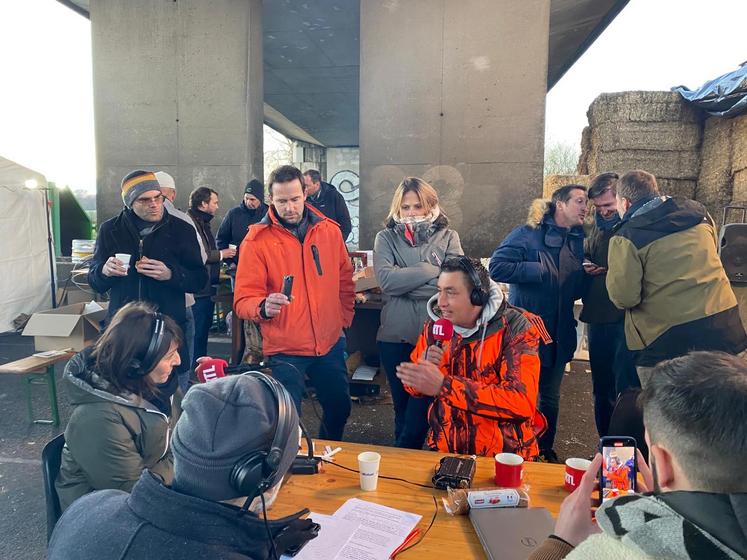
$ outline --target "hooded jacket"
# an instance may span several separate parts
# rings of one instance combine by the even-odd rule
[[[456,327],[453,338],[443,344],[444,357],[440,369],[445,379],[428,412],[429,432],[427,441],[431,449],[446,453],[473,454],[489,456],[502,452],[516,453],[529,460],[538,455],[537,439],[547,423],[536,408],[539,378],[538,346],[543,326],[538,317],[507,304],[497,284],[491,281],[489,302],[485,305],[475,328],[467,330]],[[410,358],[414,363],[423,358],[427,347],[433,344],[432,325],[438,318],[435,305],[437,296],[433,296],[428,303],[429,319]],[[420,395],[410,387],[404,386],[414,396]]]
[[[747,336],[740,319],[737,302],[718,255],[714,225],[704,206],[696,201],[680,198],[658,197],[627,213],[609,244],[609,266],[605,281],[611,301],[620,309],[625,309],[625,331],[628,348],[638,352],[637,365],[652,366],[663,360],[683,355],[692,350],[719,350],[736,354],[747,348]]]
[[[591,536],[575,548],[557,539],[549,539],[531,555],[530,560],[559,560],[563,558],[570,560],[644,560],[665,558],[675,560],[703,559],[714,560],[734,560],[747,557],[747,494],[721,494],[678,491],[651,495],[637,495],[620,497],[601,506],[596,513],[597,523],[602,532]]]
[[[320,190],[315,194],[307,197],[307,202],[333,221],[338,225],[342,233],[343,241],[346,241],[352,229],[352,224],[347,206],[343,197],[333,185],[325,182],[321,182]]]
[[[510,284],[509,302],[541,317],[553,343],[540,346],[540,357],[543,368],[568,363],[575,352],[577,341],[574,302],[583,296],[585,282],[582,264],[584,232],[582,226],[575,226],[569,229],[558,226],[554,221],[548,200],[537,199],[531,204],[526,225],[514,229],[502,242],[491,257],[489,268],[491,279]]]
[[[195,235],[195,229],[182,220],[174,217],[164,210],[162,218],[142,240],[131,216],[132,210],[124,209],[119,215],[106,221],[100,225],[88,277],[89,285],[98,293],[110,292],[109,319],[124,305],[132,301],[143,301],[151,304],[183,326],[186,320],[185,305],[185,293],[199,292],[207,281],[207,273]],[[168,281],[159,281],[140,274],[136,270],[135,264],[143,256],[161,261],[171,270],[172,276]],[[131,255],[130,266],[126,277],[107,277],[102,272],[104,263],[116,253],[127,253]]]
[[[392,222],[376,235],[373,254],[375,273],[384,297],[384,306],[381,312],[381,321],[377,336],[378,341],[409,344],[414,346],[428,317],[426,302],[437,292],[437,280],[440,273],[440,264],[450,258],[463,255],[458,233],[447,228],[448,222],[445,216],[439,215],[436,220],[414,224],[414,244],[409,243],[404,235],[405,225]]]
[[[308,226],[302,242],[279,222],[272,207],[260,223],[250,226],[249,232],[242,243],[242,254],[235,280],[234,310],[239,317],[260,323],[265,354],[269,356],[280,353],[301,356],[321,356],[326,354],[339,339],[343,328],[352,324],[354,300],[354,283],[352,279],[352,265],[337,225],[307,203]],[[269,294],[281,292],[285,275],[294,275],[291,302],[273,319],[265,319],[260,313],[260,306]]]
[[[272,557],[264,521],[251,512],[239,516],[239,508],[222,503],[209,501],[177,492],[167,486],[149,471],[144,471],[130,494],[114,490],[105,490],[83,497],[67,510],[58,522],[49,544],[48,560],[99,560],[103,559],[136,560],[155,557],[159,560],[263,560]],[[279,519],[268,519],[269,532],[273,535],[279,555],[285,548],[281,543],[292,538],[294,524],[299,514]]]
[[[131,393],[116,394],[109,382],[96,374],[90,347],[72,357],[66,367],[63,377],[67,382],[73,410],[65,432],[65,439],[60,470],[55,484],[63,510],[78,498],[94,490],[115,489],[129,492],[140,477],[142,470],[147,467],[170,483],[173,475],[172,457],[169,448],[169,419],[146,399]]]
[[[222,221],[216,237],[216,244],[218,249],[227,249],[230,244],[236,245],[238,249],[247,233],[250,225],[260,222],[266,214],[268,210],[268,206],[263,201],[257,209],[251,209],[245,206],[243,200],[239,205],[229,210]],[[233,259],[225,259],[229,263],[238,263],[239,259],[239,250]]]

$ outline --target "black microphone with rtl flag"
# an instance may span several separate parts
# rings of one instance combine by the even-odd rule
[[[216,358],[211,358],[202,361],[196,368],[195,372],[201,384],[226,376],[226,368],[229,368],[228,364],[225,360]]]
[[[229,375],[240,374],[260,369],[265,367],[263,363],[255,364],[246,363],[235,366],[230,366],[225,360],[218,358],[209,358],[202,361],[195,369],[196,374],[200,383],[203,383]]]
[[[443,346],[443,342],[451,340],[453,336],[454,330],[453,323],[449,320],[444,318],[440,318],[433,323],[431,333],[436,345],[440,348]]]

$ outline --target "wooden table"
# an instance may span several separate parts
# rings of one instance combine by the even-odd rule
[[[59,417],[54,367],[57,362],[69,360],[75,353],[69,349],[60,350],[57,354],[47,357],[32,356],[0,365],[0,374],[16,374],[24,376],[29,417],[30,422],[38,424],[51,424],[55,426],[59,426]],[[52,419],[38,419],[34,416],[31,389],[31,385],[47,384]]]
[[[420,529],[426,530],[435,510],[432,495],[437,497],[438,513],[433,526],[421,543],[401,556],[403,560],[422,558],[434,559],[439,558],[486,558],[481,544],[467,516],[451,516],[445,512],[441,498],[447,496],[445,491],[422,488],[401,482],[382,479],[381,475],[403,478],[413,482],[430,485],[433,469],[443,455],[435,452],[407,450],[380,446],[356,444],[344,442],[328,442],[316,440],[317,454],[327,443],[333,447],[340,446],[343,450],[334,456],[335,463],[351,468],[358,469],[357,456],[361,451],[376,451],[382,455],[377,491],[365,492],[360,490],[358,474],[341,469],[333,465],[324,465],[324,472],[316,475],[294,475],[282,488],[275,504],[271,510],[271,517],[282,517],[306,507],[313,511],[324,514],[332,514],[347,500],[354,497],[421,515]],[[524,477],[530,488],[530,507],[545,507],[556,517],[562,501],[568,494],[563,490],[564,465],[536,463],[525,463]],[[473,488],[493,487],[494,463],[492,458],[478,458]]]

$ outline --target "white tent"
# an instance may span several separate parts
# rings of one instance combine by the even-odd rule
[[[33,180],[41,187],[47,187],[46,178],[41,174],[4,158],[0,157],[0,333],[12,330],[12,320],[22,313],[30,314],[51,307],[50,273],[44,193],[41,189],[33,190],[26,188],[26,181]]]

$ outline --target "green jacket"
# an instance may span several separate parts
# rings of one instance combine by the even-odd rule
[[[625,330],[628,349],[638,352],[637,365],[652,366],[660,361],[682,355],[691,350],[720,350],[735,354],[747,348],[747,338],[739,316],[737,302],[719,258],[714,224],[703,205],[693,200],[679,198],[657,197],[628,213],[610,241],[606,284],[610,299],[618,308],[625,310]]]
[[[71,418],[65,430],[65,440],[60,471],[55,483],[63,511],[76,499],[94,490],[117,489],[129,492],[140,477],[142,470],[146,468],[161,476],[168,485],[173,479],[172,457],[169,448],[169,419],[148,401],[131,393],[113,394],[111,385],[92,370],[89,348],[72,358],[65,369],[64,378],[68,383],[73,407]]]

